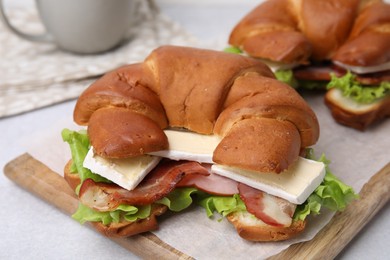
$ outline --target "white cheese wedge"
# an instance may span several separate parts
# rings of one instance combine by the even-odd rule
[[[334,61],[335,64],[340,67],[351,71],[358,74],[372,73],[377,72],[383,71],[390,70],[390,62],[385,63],[378,65],[362,67],[363,66],[354,66],[346,64],[336,61]]]
[[[161,159],[160,157],[149,155],[144,155],[131,158],[119,159],[106,159],[94,154],[92,146],[83,163],[84,167],[91,170],[91,171],[104,177],[108,179],[122,187],[128,190],[134,189],[154,167],[158,164]]]
[[[169,150],[165,150],[149,153],[152,155],[159,156],[167,158],[174,160],[187,160],[196,161],[202,163],[213,163],[212,159],[213,153],[215,149],[221,140],[219,136],[213,135],[206,135],[198,134],[193,132],[177,130],[168,130],[164,130],[164,131],[168,139],[169,145]]]
[[[237,181],[275,196],[282,198],[295,204],[303,204],[309,196],[321,183],[325,175],[325,166],[322,162],[318,162],[306,159],[300,157],[297,162],[290,166],[290,168],[280,174],[270,173],[260,173],[216,164],[211,167],[212,172]]]
[[[299,66],[299,63],[281,63],[283,62],[272,61],[264,59],[259,59],[268,66],[274,73],[277,71],[282,70],[286,70],[295,68],[295,67]]]

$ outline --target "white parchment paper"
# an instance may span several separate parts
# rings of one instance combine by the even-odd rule
[[[232,259],[245,257],[245,259],[262,259],[278,253],[286,248],[291,244],[312,239],[319,230],[329,222],[334,213],[327,212],[309,219],[307,228],[303,234],[292,240],[284,242],[262,243],[254,243],[246,241],[240,238],[232,226],[226,220],[218,221],[219,216],[213,219],[209,219],[202,208],[195,207],[185,212],[160,219],[160,229],[154,233],[161,239],[175,248],[198,259]],[[318,158],[323,152],[331,162],[331,171],[354,188],[356,192],[360,191],[363,185],[376,173],[390,161],[390,119],[372,127],[364,132],[359,131],[336,124],[323,102],[323,93],[315,93],[304,94],[305,98],[317,114],[320,123],[321,131],[320,140],[314,147]],[[27,150],[31,155],[41,161],[60,174],[65,164],[70,157],[70,153],[66,143],[62,142],[60,132],[65,127],[77,130],[79,127],[73,124],[71,118],[63,118],[53,128],[29,138]]]

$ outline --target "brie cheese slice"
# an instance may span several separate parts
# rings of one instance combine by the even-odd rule
[[[218,165],[216,164],[211,167],[211,171],[222,176],[232,179],[272,195],[282,198],[295,204],[303,204],[310,195],[321,183],[325,175],[325,166],[322,162],[318,162],[300,157],[297,162],[292,165],[285,171],[279,174],[271,173],[260,173],[236,168],[223,165]]]
[[[364,66],[355,66],[346,64],[336,61],[333,63],[340,67],[358,74],[361,74],[379,72],[389,70],[390,70],[390,62],[385,63],[378,65],[362,67]]]
[[[94,173],[98,174],[108,179],[122,187],[128,190],[134,189],[154,167],[158,164],[161,159],[160,157],[149,155],[144,155],[130,158],[120,159],[109,159],[103,158],[95,154],[92,147],[87,154],[83,164],[84,167],[90,170]]]
[[[206,135],[198,134],[193,132],[177,130],[164,130],[169,142],[169,150],[165,150],[149,153],[152,155],[168,158],[174,160],[185,160],[196,161],[202,163],[213,163],[212,159],[214,151],[221,139],[215,135]]]
[[[276,71],[283,70],[287,70],[292,69],[300,65],[299,63],[285,63],[274,61],[263,59],[259,59],[268,66],[271,70],[271,71],[275,73]]]

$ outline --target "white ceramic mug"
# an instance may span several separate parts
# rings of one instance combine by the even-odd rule
[[[6,16],[4,8],[3,0],[0,0],[0,16],[3,20],[6,26],[13,32],[26,40],[42,42],[52,42],[58,45],[61,49],[72,52],[84,54],[88,54],[97,53],[109,50],[119,45],[128,36],[131,25],[135,20],[135,6],[136,0],[36,0],[37,9],[46,30],[45,34],[37,35],[33,35],[22,32],[13,26]]]

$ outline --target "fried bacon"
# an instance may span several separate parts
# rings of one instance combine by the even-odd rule
[[[164,197],[173,190],[178,182],[185,176],[195,174],[205,175],[209,174],[207,169],[196,162],[163,160],[157,167],[153,169],[135,189],[130,191],[123,188],[115,184],[103,183],[94,182],[91,178],[84,181],[80,189],[79,196],[81,202],[88,207],[101,211],[109,211],[113,210],[121,204],[135,205],[148,205]]]

